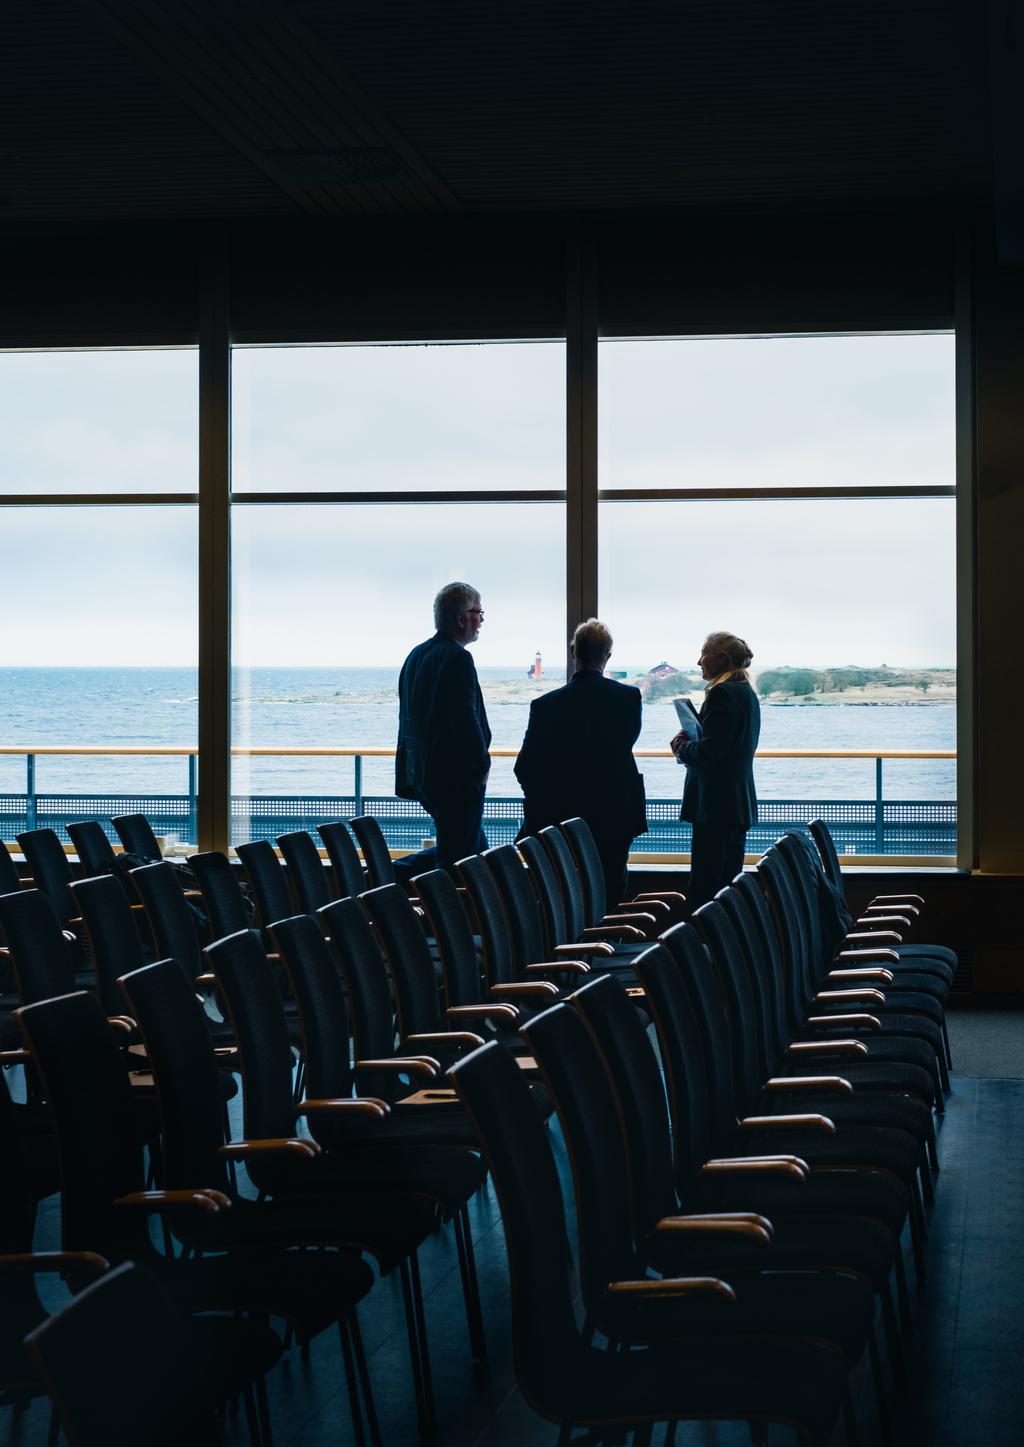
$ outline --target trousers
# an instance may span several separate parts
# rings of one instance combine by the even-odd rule
[[[743,867],[747,829],[731,825],[725,828],[709,823],[693,823],[692,828],[691,860],[689,884],[686,893],[688,913],[711,900],[717,892],[731,882]]]

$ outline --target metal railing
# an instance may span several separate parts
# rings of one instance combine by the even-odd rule
[[[11,838],[23,828],[52,827],[59,831],[75,818],[98,817],[106,824],[112,814],[145,812],[158,832],[195,842],[198,813],[198,748],[180,745],[0,745],[0,755],[25,758],[25,794],[0,793],[0,837]],[[763,749],[756,756],[763,760],[869,760],[874,762],[874,798],[862,799],[760,799],[761,822],[750,833],[749,848],[763,848],[780,830],[819,815],[829,820],[843,854],[948,858],[956,853],[956,803],[951,800],[885,800],[884,761],[956,760],[955,750],[859,749]],[[415,803],[386,796],[368,796],[364,790],[363,759],[395,757],[394,746],[235,746],[231,752],[235,758],[353,759],[353,793],[341,795],[251,795],[233,797],[230,809],[238,838],[273,837],[292,828],[312,828],[328,819],[371,812],[378,816],[393,849],[418,848],[429,829],[429,818]],[[95,757],[181,758],[187,762],[187,786],[184,795],[126,790],[115,794],[39,790],[36,763],[41,757]],[[670,859],[689,852],[689,827],[678,820],[678,796],[648,800],[648,834],[633,847],[636,854],[649,859]],[[484,821],[492,843],[514,838],[521,822],[521,800],[488,796]],[[672,758],[669,749],[635,749],[637,761]],[[492,758],[515,759],[518,749],[493,748]]]

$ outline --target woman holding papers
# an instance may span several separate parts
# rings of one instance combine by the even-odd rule
[[[670,742],[671,750],[687,770],[680,817],[692,824],[691,867],[687,901],[690,912],[709,900],[742,870],[747,829],[757,820],[757,803],[753,778],[753,760],[760,731],[760,708],[747,671],[753,656],[745,641],[725,631],[708,634],[698,662],[705,682],[705,700],[693,724],[687,724],[682,710],[678,710],[683,726]]]

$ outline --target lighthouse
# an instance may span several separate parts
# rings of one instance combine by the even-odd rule
[[[542,677],[542,659],[540,651],[536,651],[535,660],[528,670],[527,677],[530,679],[538,679]]]

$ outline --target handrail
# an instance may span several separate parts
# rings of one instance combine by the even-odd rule
[[[198,746],[66,745],[0,745],[0,755],[72,756],[198,756]],[[769,759],[798,758],[864,759],[957,759],[957,750],[841,749],[765,749],[757,751],[755,757]],[[245,757],[392,757],[396,754],[395,746],[232,746],[231,755]],[[671,750],[641,749],[633,750],[636,758],[672,758]],[[489,753],[492,758],[516,758],[520,750],[514,748],[490,748]]]

